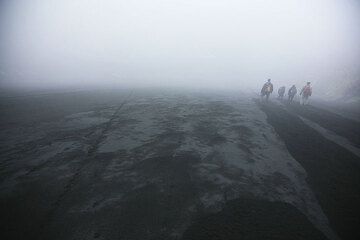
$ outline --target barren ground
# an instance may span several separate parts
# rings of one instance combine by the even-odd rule
[[[0,186],[1,234],[8,237],[4,239],[194,239],[359,239],[360,167],[359,157],[350,150],[359,148],[359,122],[345,118],[332,112],[309,106],[290,105],[273,100],[269,103],[261,103],[251,95],[236,93],[215,93],[155,90],[139,91],[118,90],[103,92],[78,92],[9,97],[3,97],[0,106],[2,113],[0,119]],[[315,123],[335,135],[345,139],[351,148],[330,140],[302,118]]]

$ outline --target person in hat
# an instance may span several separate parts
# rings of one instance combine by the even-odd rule
[[[304,105],[308,105],[309,101],[309,98],[312,94],[312,88],[310,84],[312,83],[308,82],[307,83],[302,89],[300,93],[301,97],[302,96],[301,100],[301,104]]]

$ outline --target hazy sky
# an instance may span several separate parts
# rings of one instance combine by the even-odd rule
[[[246,87],[259,87],[268,78],[272,78],[276,86],[312,81],[315,87],[336,86],[343,82],[354,81],[360,79],[360,1],[356,0],[183,0],[6,0],[0,0],[0,77],[2,86],[47,87],[91,86],[98,84],[112,86],[179,86],[241,88]]]

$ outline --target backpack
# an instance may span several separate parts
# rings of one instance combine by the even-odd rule
[[[305,86],[303,92],[304,95],[307,96],[311,96],[312,92],[311,91],[311,87],[309,86]]]
[[[271,86],[269,84],[266,88],[266,91],[264,92],[271,92]]]

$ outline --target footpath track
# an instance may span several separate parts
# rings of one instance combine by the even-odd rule
[[[300,109],[301,106],[288,107],[284,109],[279,104],[269,103],[260,104],[261,108],[266,114],[269,122],[284,141],[288,150],[292,155],[304,168],[308,175],[308,181],[330,222],[330,226],[335,230],[341,239],[360,239],[360,177],[359,157],[333,142],[327,139],[303,122],[296,114],[297,113],[302,116],[310,116],[314,110],[311,106]],[[349,120],[343,119],[338,115],[334,116],[328,114],[322,119],[318,113],[315,119],[319,125],[327,126],[331,123],[337,126],[337,132],[342,133],[350,139],[356,142],[356,139],[346,134],[356,130],[352,124],[345,124]]]

